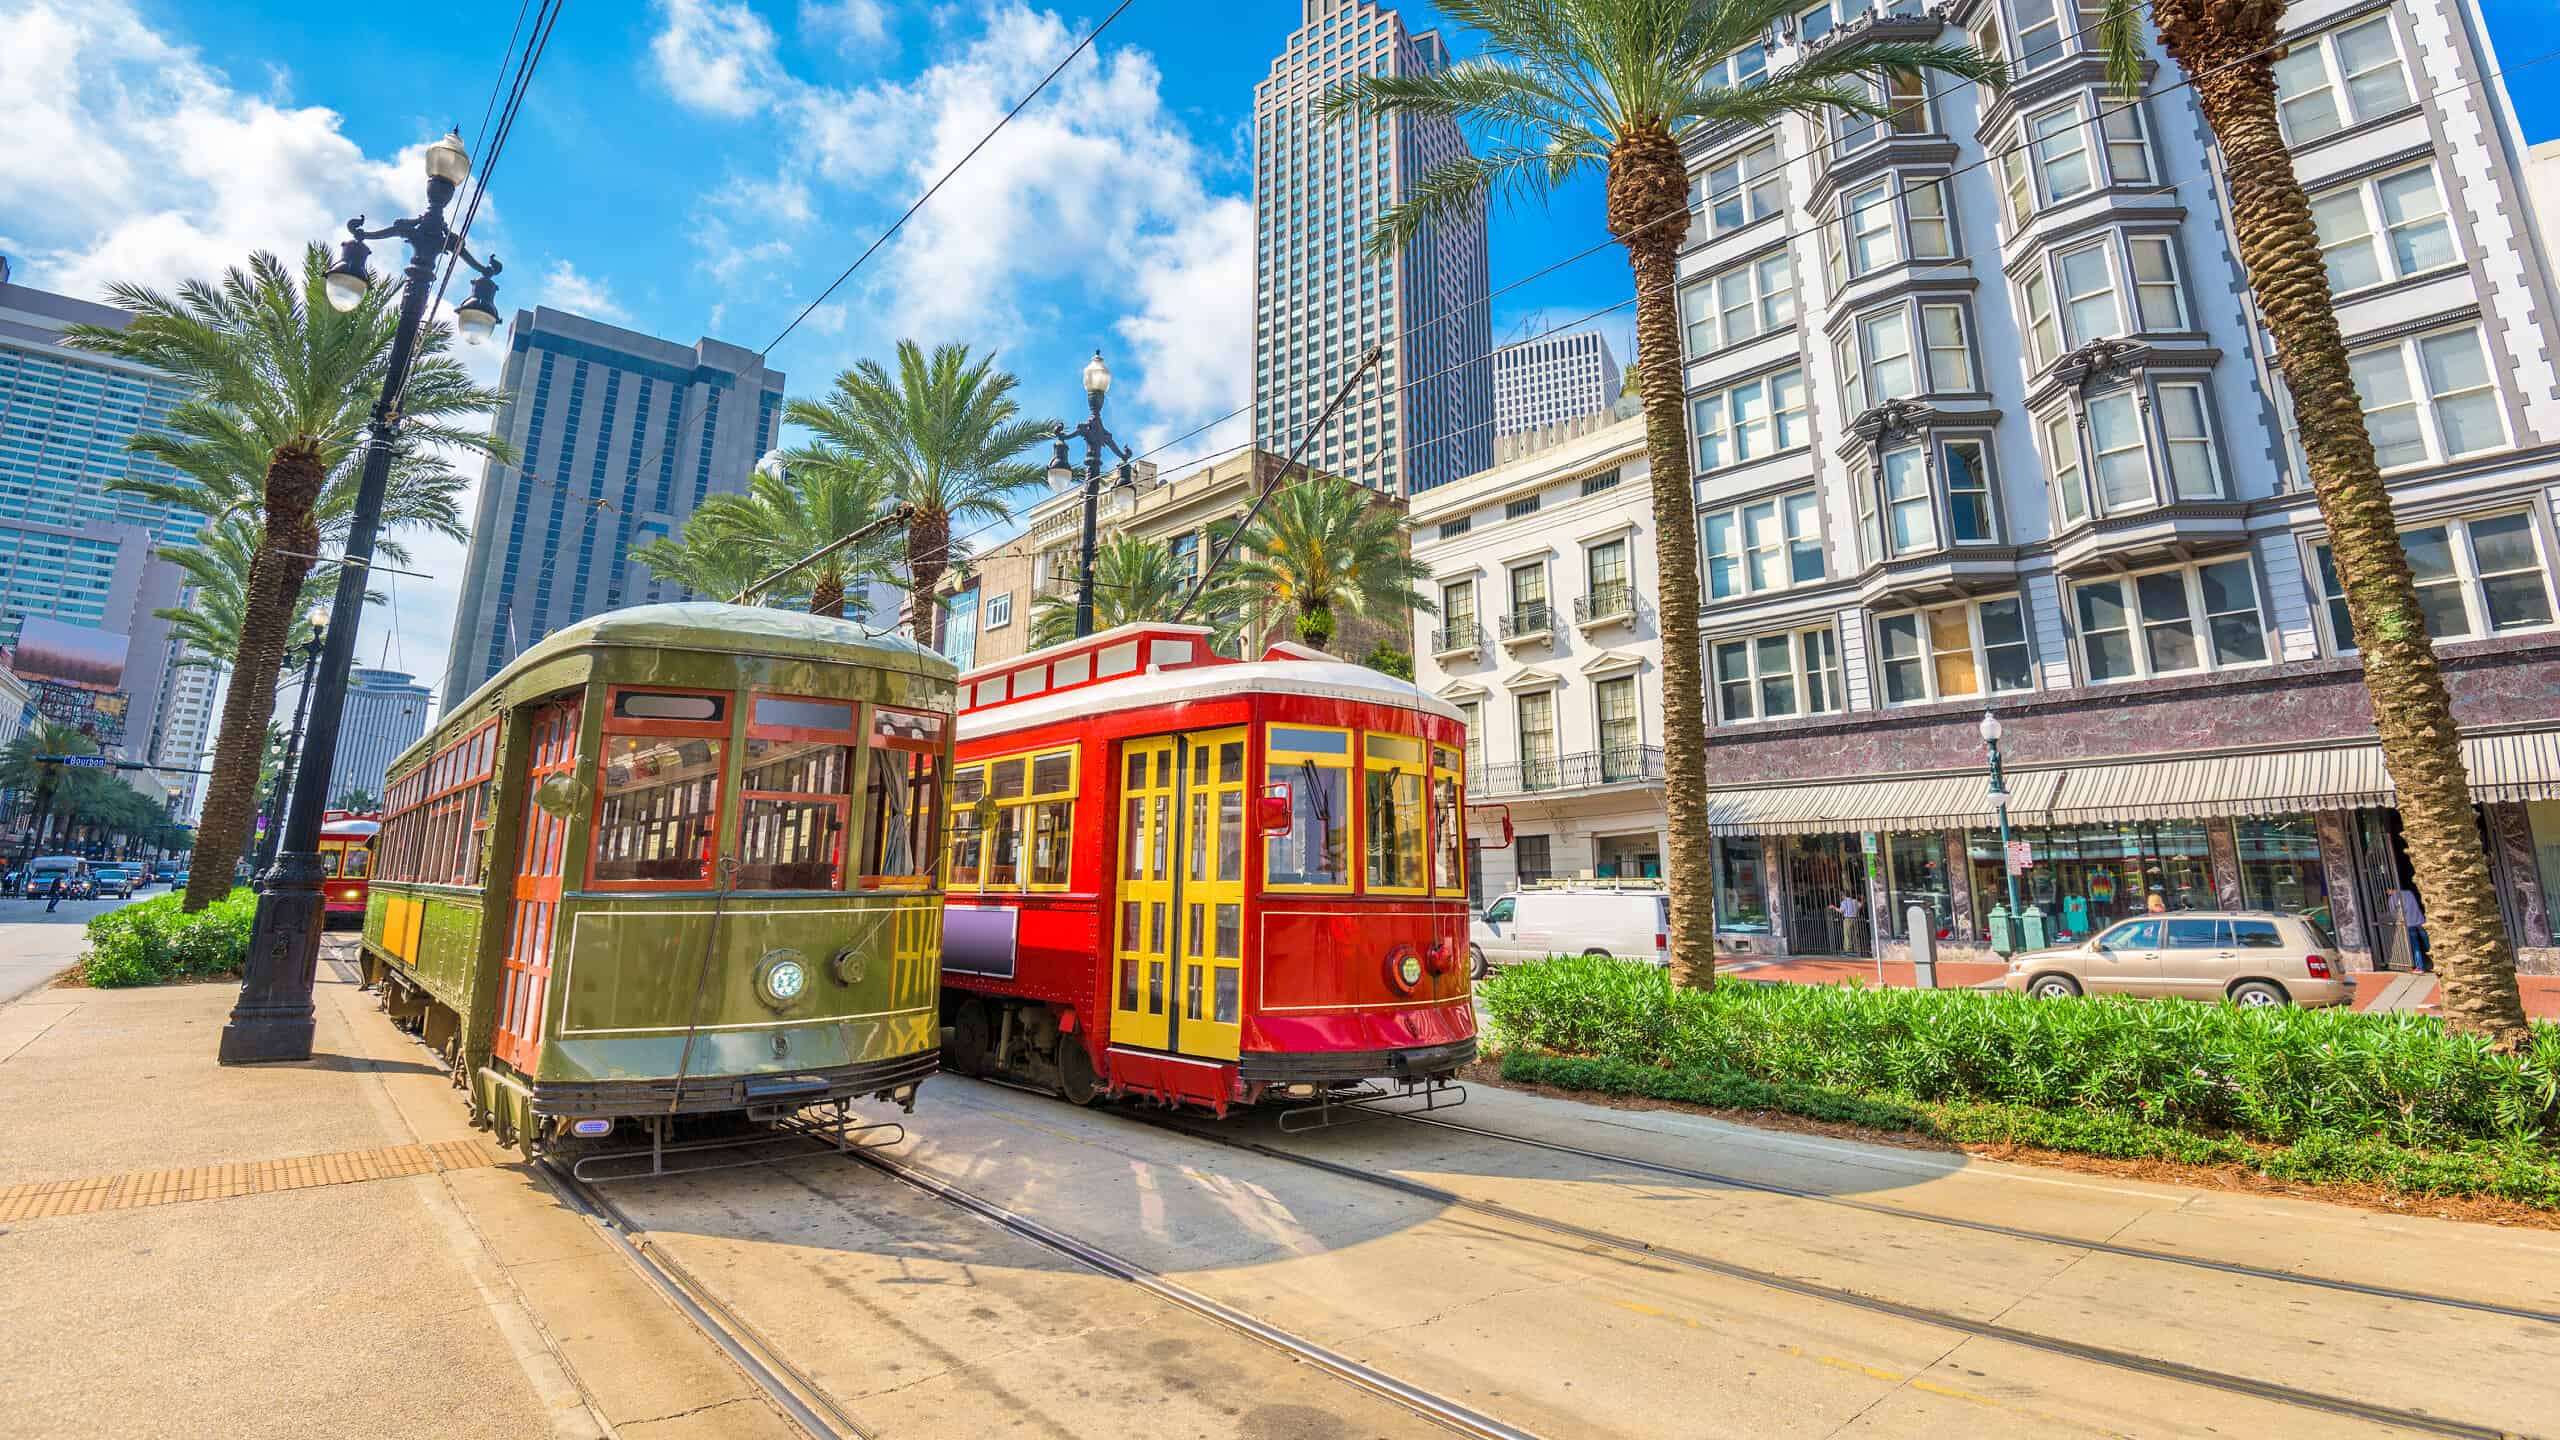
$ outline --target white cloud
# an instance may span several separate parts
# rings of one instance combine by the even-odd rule
[[[651,40],[651,51],[661,80],[678,102],[692,109],[733,119],[748,117],[763,106],[774,77],[776,38],[770,26],[742,0],[657,0],[665,25]]]
[[[568,260],[556,260],[540,279],[536,297],[538,303],[552,305],[595,319],[618,324],[628,324],[630,314],[615,301],[605,283],[583,274]]]
[[[898,47],[887,6],[880,0],[804,0],[799,9],[799,27],[804,33],[831,41],[843,57],[875,66],[895,57]]]
[[[1135,393],[1139,402],[1155,413],[1190,420],[1179,427],[1160,423],[1144,441],[1147,449],[1212,417],[1250,405],[1252,398],[1252,352],[1243,339],[1252,333],[1254,213],[1248,201],[1227,196],[1211,202],[1186,225],[1143,242],[1131,289],[1138,310],[1118,323],[1119,334],[1130,344],[1139,378]],[[1252,419],[1241,414],[1177,449],[1176,454],[1196,455],[1244,440]]]

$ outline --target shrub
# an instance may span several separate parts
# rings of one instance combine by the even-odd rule
[[[2118,1113],[2149,1125],[2283,1143],[2318,1133],[2420,1147],[2492,1142],[2551,1151],[2560,1118],[2560,1026],[2539,1025],[2526,1053],[2500,1056],[2480,1037],[2454,1033],[2433,1017],[2103,997],[2052,1003],[2003,992],[1902,990],[1723,983],[1705,991],[1675,990],[1664,971],[1650,965],[1598,958],[1563,957],[1505,969],[1482,987],[1498,1045],[1871,1095]]]
[[[237,974],[244,965],[255,911],[255,892],[242,888],[194,915],[181,913],[182,895],[170,894],[125,906],[90,919],[87,925],[88,949],[81,958],[84,977],[92,987],[113,988],[152,984],[178,977],[204,977]]]

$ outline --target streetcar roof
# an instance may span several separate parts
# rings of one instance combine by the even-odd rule
[[[1424,711],[1454,722],[1464,718],[1454,706],[1408,682],[1369,668],[1334,658],[1291,657],[1157,670],[965,713],[958,720],[958,737],[966,740],[1093,714],[1102,709],[1117,711],[1234,696],[1241,693],[1296,695]]]
[[[335,839],[354,839],[371,837],[380,831],[380,821],[366,819],[342,819],[324,823],[321,832],[322,838]]]

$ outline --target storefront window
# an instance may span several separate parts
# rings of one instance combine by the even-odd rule
[[[2529,830],[2535,850],[2546,912],[2560,911],[2560,801],[2532,801],[2526,806]]]
[[[2083,938],[2123,918],[2156,908],[2166,911],[2209,909],[2216,905],[2204,823],[2174,821],[2067,827],[2014,827],[2011,838],[2029,845],[2029,867],[2019,878],[2021,903],[2041,908],[2047,918],[2047,933],[2059,943]],[[1968,844],[1976,903],[1986,915],[1992,904],[2006,902],[2006,882],[1997,830],[1970,831]]]
[[[2293,913],[2321,913],[2324,919],[2329,904],[2315,821],[2307,815],[2267,820],[2239,820],[2235,825],[2244,906]]]
[[[1716,929],[1727,931],[1766,933],[1771,929],[1763,849],[1764,842],[1758,838],[1717,838]]]
[[[1885,933],[1908,941],[1907,913],[1914,904],[1924,907],[1933,918],[1933,935],[1946,935],[1952,912],[1952,894],[1945,862],[1943,837],[1936,832],[1892,832],[1884,837],[1888,884],[1888,910],[1882,928]]]

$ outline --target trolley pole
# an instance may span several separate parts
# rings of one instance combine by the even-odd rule
[[[374,280],[367,266],[367,240],[395,237],[408,243],[411,258],[402,275],[398,320],[370,420],[356,501],[314,679],[306,747],[298,759],[279,855],[260,890],[241,992],[220,1039],[219,1060],[225,1065],[309,1059],[314,1028],[313,988],[324,917],[319,835],[372,558],[401,419],[400,404],[442,258],[453,254],[477,272],[469,297],[455,310],[456,327],[476,343],[495,330],[496,259],[481,263],[446,220],[444,210],[472,168],[457,132],[427,148],[428,200],[424,213],[370,232],[356,219],[325,282],[328,304],[345,313],[361,307]]]
[[[1077,587],[1075,635],[1080,638],[1093,632],[1095,620],[1095,573],[1098,544],[1098,518],[1103,454],[1106,449],[1119,455],[1115,488],[1135,488],[1131,470],[1132,452],[1109,432],[1102,422],[1101,412],[1112,376],[1098,349],[1081,373],[1089,408],[1088,419],[1071,431],[1062,420],[1052,427],[1053,455],[1046,475],[1054,492],[1074,481],[1067,444],[1070,437],[1082,439],[1085,445],[1080,563]]]

